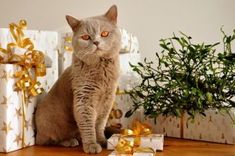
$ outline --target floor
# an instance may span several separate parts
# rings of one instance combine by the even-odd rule
[[[159,156],[235,156],[235,145],[228,145],[212,143],[196,141],[185,140],[181,139],[169,138],[165,138],[164,148],[164,152],[157,152],[156,155]],[[12,152],[8,154],[0,154],[0,156],[93,156],[88,154],[84,154],[81,147],[77,148],[72,148],[52,147],[48,147],[32,146],[18,151]],[[111,151],[104,150],[99,154],[94,154],[92,155],[99,156],[107,156]]]

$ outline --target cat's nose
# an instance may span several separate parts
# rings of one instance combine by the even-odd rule
[[[97,46],[99,45],[99,42],[97,41],[92,42]]]

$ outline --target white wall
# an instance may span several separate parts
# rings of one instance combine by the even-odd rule
[[[15,22],[22,18],[26,19],[28,21],[29,29],[54,30],[60,31],[68,29],[64,16],[68,14],[81,18],[95,15],[102,14],[113,4],[117,4],[119,11],[119,26],[125,28],[130,32],[138,36],[140,43],[140,47],[142,58],[147,57],[152,59],[156,51],[159,50],[158,42],[160,38],[170,37],[173,32],[183,31],[184,32],[191,35],[195,41],[206,41],[215,42],[221,39],[221,34],[219,30],[222,25],[224,25],[224,30],[230,34],[235,27],[235,0],[95,0],[18,0],[1,0],[0,7],[0,27],[7,27],[10,22]]]

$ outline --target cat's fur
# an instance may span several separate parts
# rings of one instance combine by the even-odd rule
[[[67,20],[73,31],[73,40],[72,44],[74,49],[72,65],[68,68],[63,73],[47,95],[38,106],[36,112],[36,125],[37,131],[36,140],[36,144],[41,145],[55,145],[74,146],[78,145],[78,141],[76,139],[80,137],[82,141],[84,151],[87,153],[99,153],[102,149],[100,145],[105,144],[106,140],[104,134],[104,130],[112,105],[115,95],[119,73],[119,54],[121,38],[119,30],[116,25],[117,21],[117,10],[116,6],[112,6],[106,13],[105,15],[87,18],[82,20],[78,20],[70,16],[66,16]],[[85,40],[80,37],[85,34],[89,34],[90,38],[89,40]],[[102,31],[108,31],[109,35],[105,37],[100,36]]]

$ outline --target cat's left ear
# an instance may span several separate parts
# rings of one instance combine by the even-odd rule
[[[81,22],[77,19],[71,16],[67,15],[66,14],[66,19],[68,23],[74,32],[76,32],[80,23]]]
[[[114,5],[112,6],[111,6],[109,10],[105,13],[105,17],[107,17],[112,23],[116,24],[117,22],[117,15],[118,17],[117,7],[118,6]]]

